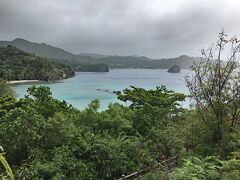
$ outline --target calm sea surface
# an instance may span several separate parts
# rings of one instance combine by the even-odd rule
[[[182,70],[181,73],[168,73],[166,69],[159,69],[155,70],[149,69],[114,69],[109,72],[103,73],[76,73],[75,77],[65,80],[60,83],[44,84],[37,84],[37,86],[42,85],[50,87],[54,97],[60,100],[64,100],[71,104],[75,107],[81,109],[83,109],[92,101],[90,100],[99,99],[101,103],[101,109],[105,110],[110,102],[118,102],[117,97],[110,91],[122,90],[129,87],[131,85],[148,89],[150,89],[160,85],[165,85],[170,89],[179,92],[183,93],[188,94],[188,90],[185,83],[184,76],[191,74],[189,70]],[[20,85],[13,86],[16,92],[18,98],[20,98],[27,94],[27,89],[33,85],[31,84],[22,84]],[[182,106],[186,106],[189,102],[185,102]]]

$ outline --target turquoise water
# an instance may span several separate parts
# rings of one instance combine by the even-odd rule
[[[154,88],[158,85],[164,85],[173,90],[183,93],[188,94],[188,90],[185,83],[184,76],[190,73],[188,70],[182,70],[181,73],[168,73],[166,69],[159,69],[155,70],[149,69],[114,69],[109,72],[99,73],[76,73],[75,77],[65,80],[60,83],[44,84],[40,84],[50,87],[54,97],[60,100],[64,100],[71,104],[75,107],[81,109],[83,109],[92,101],[90,100],[99,99],[101,103],[101,110],[106,109],[110,102],[118,102],[117,97],[113,94],[104,90],[112,91],[121,90],[127,88],[131,85],[148,89]],[[18,98],[20,98],[27,94],[27,89],[33,85],[31,84],[22,84],[20,85],[13,86],[16,92]],[[186,101],[185,104],[189,104]]]

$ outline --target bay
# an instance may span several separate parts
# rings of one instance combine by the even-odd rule
[[[156,86],[165,85],[169,89],[186,94],[188,94],[188,90],[184,78],[187,75],[192,73],[188,70],[182,70],[181,73],[168,73],[166,69],[113,69],[108,72],[101,73],[87,72],[77,72],[75,77],[68,79],[64,80],[60,83],[46,83],[36,84],[37,87],[41,85],[50,87],[54,98],[65,101],[71,104],[75,107],[82,110],[94,99],[99,99],[101,103],[101,111],[107,108],[109,103],[119,102],[116,96],[110,92],[115,91],[120,91],[126,88],[128,88],[132,85],[138,87],[149,89],[155,88]],[[18,98],[20,98],[27,94],[27,89],[34,84],[21,84],[13,86]],[[181,104],[184,106],[188,106],[189,102],[186,101]]]

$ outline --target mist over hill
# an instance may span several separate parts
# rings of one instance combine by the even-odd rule
[[[177,65],[182,68],[187,68],[193,64],[193,61],[197,61],[201,58],[191,57],[184,55],[175,58],[161,59],[153,59],[143,56],[118,56],[110,55],[112,56],[107,55],[86,53],[76,54],[71,53],[59,48],[43,43],[34,43],[21,38],[17,38],[12,41],[0,41],[0,47],[5,47],[9,45],[14,46],[23,51],[30,53],[35,54],[41,57],[49,58],[55,61],[58,61],[65,64],[71,65],[79,69],[79,66],[94,64],[99,64],[99,63],[108,65],[111,68],[136,68],[159,69],[167,69],[173,65]]]
[[[10,45],[14,46],[23,51],[30,53],[35,54],[42,57],[58,59],[73,59],[77,57],[73,54],[65,51],[59,48],[54,47],[44,43],[34,43],[21,38],[17,38],[12,41],[0,41],[0,46],[4,47],[8,45]]]

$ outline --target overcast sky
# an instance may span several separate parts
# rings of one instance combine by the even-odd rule
[[[178,56],[184,54],[194,56],[200,55],[199,51],[203,46],[207,46],[216,40],[218,32],[223,28],[230,35],[240,35],[240,0],[0,0],[0,40],[12,40],[18,37],[23,38],[35,42],[44,42],[64,49],[74,53],[81,53],[85,52],[122,55],[143,55],[157,58]]]

